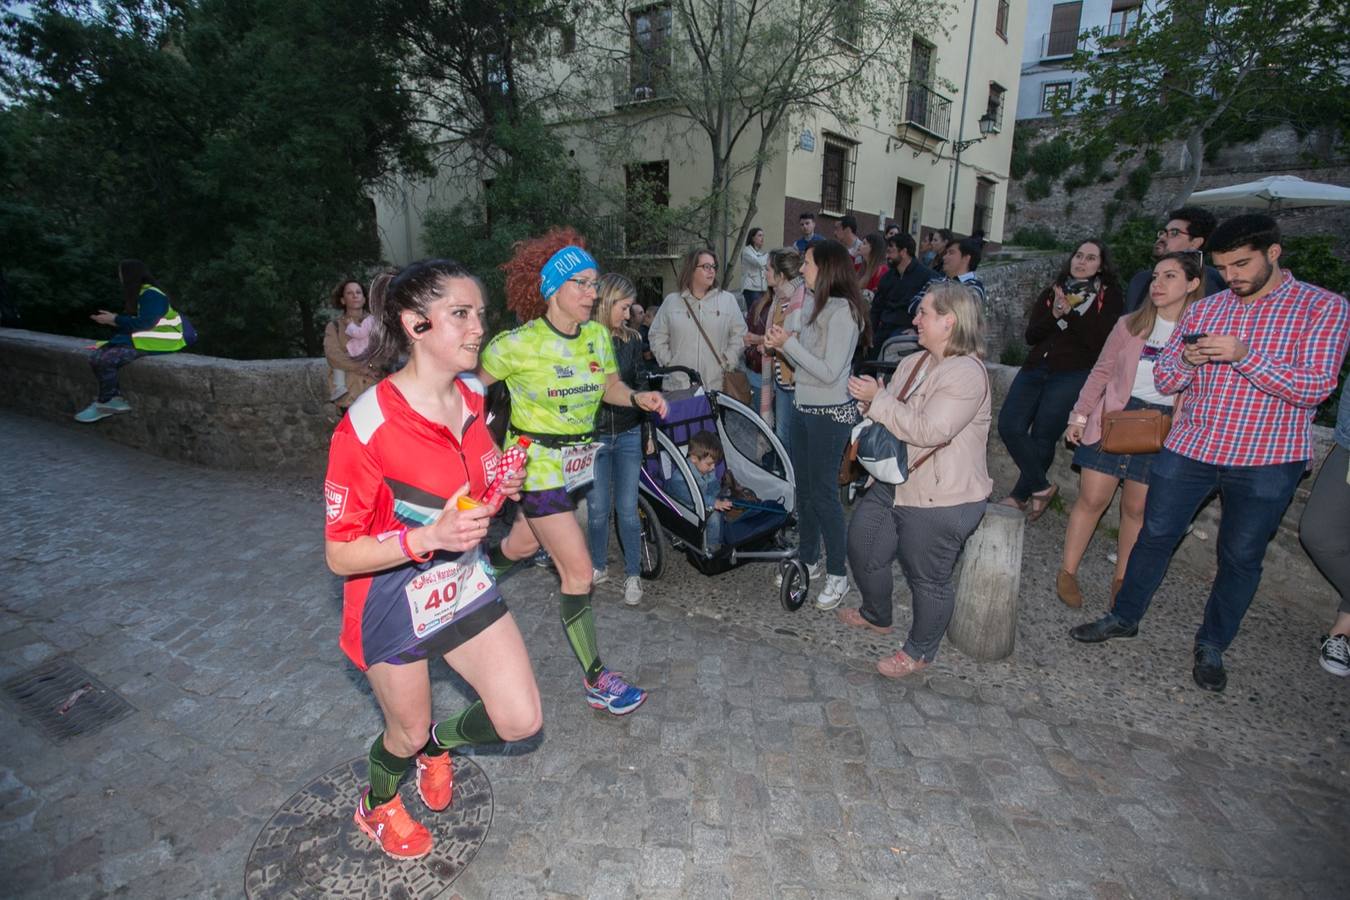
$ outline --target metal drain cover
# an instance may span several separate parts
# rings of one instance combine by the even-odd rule
[[[13,678],[4,683],[4,690],[21,712],[39,725],[47,736],[59,742],[96,731],[133,713],[135,709],[118,694],[104,686],[91,674],[70,660],[60,657],[42,665],[28,673]]]
[[[346,762],[313,781],[289,799],[262,828],[249,855],[245,875],[245,892],[250,899],[318,897],[424,900],[441,896],[472,860],[489,832],[494,809],[490,784],[484,771],[468,757],[453,756],[454,791],[452,807],[440,813],[429,812],[421,801],[411,777],[405,780],[400,793],[407,810],[431,832],[435,843],[430,855],[414,861],[399,861],[389,857],[353,823],[355,804],[367,782],[367,757]]]

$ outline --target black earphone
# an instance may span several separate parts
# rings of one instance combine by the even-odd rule
[[[413,332],[417,334],[422,334],[432,329],[432,324],[430,321],[425,320],[413,326]]]

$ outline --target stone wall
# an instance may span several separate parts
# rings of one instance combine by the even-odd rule
[[[1005,348],[1013,347],[1026,350],[1025,331],[1028,312],[1032,302],[1051,282],[1065,259],[1063,252],[1009,263],[982,265],[977,271],[986,288],[987,359],[998,362]]]
[[[1302,609],[1330,623],[1339,601],[1335,591],[1311,563],[1298,540],[1298,524],[1314,479],[1310,476],[1301,483],[1266,554],[1258,600],[1281,603]],[[1195,521],[1193,531],[1180,543],[1174,563],[1184,565],[1207,583],[1213,579],[1216,568],[1215,545],[1222,503],[1216,497],[1202,509]],[[988,455],[989,471],[995,482],[995,496],[1004,497],[1016,481],[1018,472],[995,431],[991,432]],[[1058,486],[1068,512],[1077,496],[1078,474],[1071,467],[1071,452],[1061,444],[1049,477]],[[1004,398],[1018,370],[1012,366],[990,364],[995,423]],[[1115,546],[1102,529],[1118,525],[1118,494],[1087,552],[1103,555]],[[1313,426],[1315,475],[1333,445],[1333,430],[1322,426]],[[1047,518],[1026,527],[1062,527],[1060,519]],[[1197,624],[1205,599],[1204,594],[1195,596]]]
[[[322,472],[337,411],[327,402],[326,365],[322,360],[232,361],[186,353],[140,359],[123,369],[121,384],[133,411],[89,425],[75,425],[70,417],[94,398],[94,380],[87,361],[88,340],[0,328],[0,404],[27,415],[64,422],[163,457],[221,468]],[[1329,618],[1335,606],[1334,592],[1310,564],[1297,541],[1297,525],[1312,479],[1307,480],[1300,489],[1268,551],[1262,597],[1300,607]],[[1195,532],[1181,543],[1177,560],[1206,579],[1213,576],[1219,502],[1213,502],[1198,518]],[[990,281],[999,280],[1009,298],[1044,280],[1036,265],[1045,266],[1044,259],[990,269]],[[996,434],[991,434],[988,458],[998,497],[1006,493],[1016,479],[1016,470]],[[1077,495],[1077,474],[1069,468],[1070,453],[1060,450],[1051,476],[1069,505]],[[1017,370],[1013,367],[990,364],[995,418]],[[1332,444],[1330,428],[1314,427],[1319,466]],[[1110,542],[1100,533],[1089,552],[1106,553]],[[1062,528],[1062,520],[1051,517],[1029,527]],[[1107,527],[1116,524],[1114,507],[1103,519]],[[1196,597],[1197,615],[1204,598]]]
[[[28,415],[70,423],[75,427],[94,429],[111,440],[169,458],[222,468],[323,472],[329,440],[338,417],[328,400],[327,365],[322,359],[235,361],[184,353],[142,358],[120,370],[122,391],[134,410],[87,425],[76,426],[70,417],[96,397],[96,383],[88,363],[89,340],[0,328],[0,404]]]
[[[1291,175],[1310,180],[1342,185],[1350,184],[1350,158],[1324,131],[1301,136],[1285,125],[1265,133],[1256,141],[1223,148],[1204,166],[1196,191],[1242,183],[1274,175]],[[1045,228],[1067,242],[1106,231],[1105,213],[1132,170],[1142,164],[1142,155],[1121,164],[1109,160],[1104,167],[1106,172],[1119,171],[1115,178],[1067,192],[1062,177],[1055,180],[1050,196],[1035,201],[1027,198],[1025,187],[1035,173],[1010,181],[1005,229],[1009,243],[1018,228]],[[1132,213],[1160,217],[1185,178],[1182,142],[1174,141],[1161,147],[1162,167],[1154,175],[1143,201],[1122,203],[1113,226]],[[1292,235],[1331,235],[1342,253],[1350,254],[1350,208],[1325,207],[1275,211],[1274,215],[1285,232]],[[1057,123],[1052,119],[1018,120],[1015,125],[1032,147],[1073,127],[1073,122]],[[1217,206],[1212,210],[1221,218],[1249,210]]]

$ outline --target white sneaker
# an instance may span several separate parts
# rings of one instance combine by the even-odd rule
[[[609,580],[609,575],[606,569],[594,569],[593,572],[592,585],[596,585],[604,583]]]
[[[806,569],[808,576],[811,581],[819,580],[824,571],[824,562],[819,560],[816,564],[807,565]],[[781,588],[783,577],[781,568],[775,576],[775,587]]]
[[[815,607],[820,610],[830,610],[839,606],[843,598],[849,592],[849,584],[846,576],[840,576],[826,575],[825,586],[815,600]]]
[[[624,604],[631,606],[636,606],[640,603],[643,593],[640,576],[628,576],[625,581]]]

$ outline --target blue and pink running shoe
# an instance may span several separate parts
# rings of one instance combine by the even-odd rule
[[[594,709],[604,709],[617,716],[629,714],[643,704],[648,696],[646,691],[627,683],[620,674],[604,668],[593,686],[583,680],[587,701]]]

